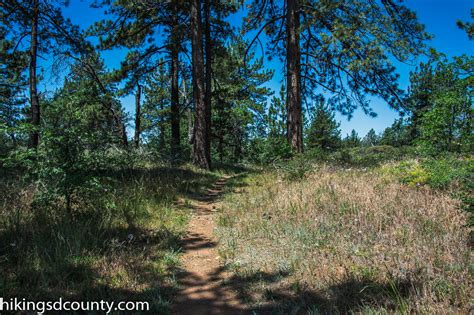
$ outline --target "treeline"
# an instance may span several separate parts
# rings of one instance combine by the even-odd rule
[[[370,115],[374,115],[368,100],[369,95],[382,97],[395,109],[407,109],[406,100],[396,82],[397,76],[389,58],[406,61],[426,51],[425,41],[430,37],[418,22],[414,13],[401,4],[390,1],[375,2],[355,1],[348,3],[317,1],[290,1],[283,3],[267,1],[143,1],[138,3],[123,1],[93,1],[90,10],[106,10],[105,18],[85,30],[62,16],[62,2],[40,0],[24,1],[7,0],[1,4],[2,60],[2,101],[1,106],[2,134],[1,152],[4,157],[27,146],[31,149],[25,155],[34,156],[51,149],[52,142],[61,146],[61,155],[71,155],[65,159],[76,159],[75,154],[101,154],[112,148],[144,147],[171,161],[191,161],[201,168],[210,169],[212,159],[239,161],[251,153],[256,139],[272,141],[275,124],[280,125],[278,132],[285,139],[291,154],[302,152],[306,138],[303,133],[311,123],[308,118],[313,116],[322,93],[326,95],[326,106],[350,116],[358,107]],[[263,86],[274,74],[263,66],[264,57],[280,59],[284,66],[284,87],[278,104],[266,104],[272,92]],[[119,69],[108,70],[101,56],[103,50],[123,49],[128,52]],[[55,74],[59,76],[66,73],[63,86],[51,95],[38,90],[38,83]],[[120,104],[119,97],[134,94],[136,102],[135,117],[128,117]],[[230,24],[231,16],[243,8],[247,15],[238,28]],[[38,58],[52,63],[52,73],[38,73]],[[133,138],[126,133],[128,126],[134,126]],[[262,33],[266,33],[266,42],[262,43]],[[307,133],[318,133],[313,127]]]
[[[372,128],[362,139],[355,130],[341,139],[339,125],[335,120],[333,110],[321,100],[316,109],[314,117],[308,129],[307,138],[307,147],[312,148],[317,148],[325,150],[333,150],[341,147],[388,145],[396,147],[407,146],[418,146],[424,153],[435,155],[445,152],[467,153],[473,151],[473,83],[471,74],[474,68],[474,58],[466,56],[456,57],[452,62],[439,55],[436,59],[420,64],[415,71],[410,74],[410,83],[407,93],[403,99],[403,108],[400,113],[401,117],[379,134]]]
[[[36,151],[28,154],[37,155],[39,149],[45,149],[49,138],[54,137],[64,144],[64,136],[74,142],[77,149],[89,146],[103,149],[112,145],[123,148],[132,147],[126,132],[129,120],[119,101],[120,96],[135,95],[136,105],[134,124],[133,147],[145,145],[173,160],[185,160],[190,158],[200,167],[210,170],[211,140],[217,142],[221,159],[225,149],[240,147],[255,116],[261,112],[263,99],[270,91],[259,86],[271,77],[271,72],[263,69],[262,58],[254,58],[255,53],[247,49],[248,44],[224,18],[238,9],[238,4],[225,1],[201,2],[154,2],[140,4],[121,2],[94,2],[93,7],[107,8],[107,18],[82,31],[61,15],[61,2],[31,1],[6,1],[1,7],[2,54],[5,62],[2,66],[2,154],[25,146]],[[63,86],[52,95],[38,93],[37,56],[52,61],[55,72],[46,76],[66,74]],[[111,71],[107,69],[100,55],[103,50],[126,48],[128,52],[119,69]],[[96,36],[97,46],[85,40],[87,36]],[[236,157],[240,158],[238,149],[234,149]]]

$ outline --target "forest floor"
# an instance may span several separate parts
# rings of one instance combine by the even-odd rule
[[[223,176],[202,196],[196,199],[192,205],[193,211],[185,237],[181,241],[183,255],[181,260],[182,264],[182,270],[179,274],[179,283],[180,289],[175,300],[174,314],[240,314],[245,312],[245,305],[238,297],[236,292],[225,284],[230,278],[230,274],[223,269],[217,248],[217,242],[214,232],[216,225],[215,220],[219,199],[230,176]],[[180,200],[181,205],[185,205],[187,202]]]

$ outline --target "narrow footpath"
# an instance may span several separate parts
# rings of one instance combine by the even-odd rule
[[[194,213],[189,223],[186,235],[182,242],[183,253],[182,258],[182,271],[179,276],[180,289],[176,297],[173,309],[174,314],[191,314],[195,315],[208,314],[246,314],[245,306],[230,286],[224,285],[229,276],[223,269],[217,249],[217,242],[214,235],[217,200],[230,177],[226,176],[218,180],[206,194],[196,200],[193,205]]]

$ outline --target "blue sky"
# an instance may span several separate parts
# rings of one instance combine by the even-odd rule
[[[425,24],[427,31],[435,37],[429,45],[451,57],[466,54],[472,55],[474,51],[474,42],[468,40],[466,33],[456,27],[456,20],[460,19],[466,21],[470,21],[470,8],[474,6],[474,1],[470,0],[405,0],[405,5],[416,12],[421,23]],[[355,129],[362,137],[372,128],[379,132],[391,124],[398,117],[398,113],[390,109],[384,101],[379,99],[372,99],[372,106],[378,115],[375,119],[365,115],[360,111],[356,111],[353,118],[349,121],[338,113],[336,117],[341,123],[342,136]],[[73,23],[80,25],[84,29],[104,17],[102,10],[88,7],[91,1],[71,0],[69,6],[64,9],[65,16],[70,18]],[[110,69],[118,67],[125,55],[125,51],[124,50],[105,51],[102,55],[106,64]],[[283,69],[278,62],[267,62],[266,67],[275,69],[275,77],[266,85],[279,93]],[[414,69],[419,60],[412,65],[396,64],[400,77],[399,84],[404,89],[408,86],[409,72]],[[127,112],[134,115],[134,99],[132,95],[122,99],[122,103]],[[232,25],[239,25],[243,14],[240,12],[230,18]],[[44,88],[51,90],[57,85],[53,82],[46,81],[42,84]],[[49,70],[45,65],[45,71]]]

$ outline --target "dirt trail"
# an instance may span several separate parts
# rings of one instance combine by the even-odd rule
[[[195,315],[206,314],[245,314],[245,307],[238,297],[236,292],[224,283],[230,276],[223,270],[217,250],[217,244],[213,233],[215,226],[216,200],[223,190],[230,177],[226,176],[217,181],[207,193],[197,200],[194,206],[194,213],[189,223],[186,236],[182,241],[183,254],[182,259],[183,270],[179,278],[180,290],[176,298],[173,310],[174,314],[191,314]]]

